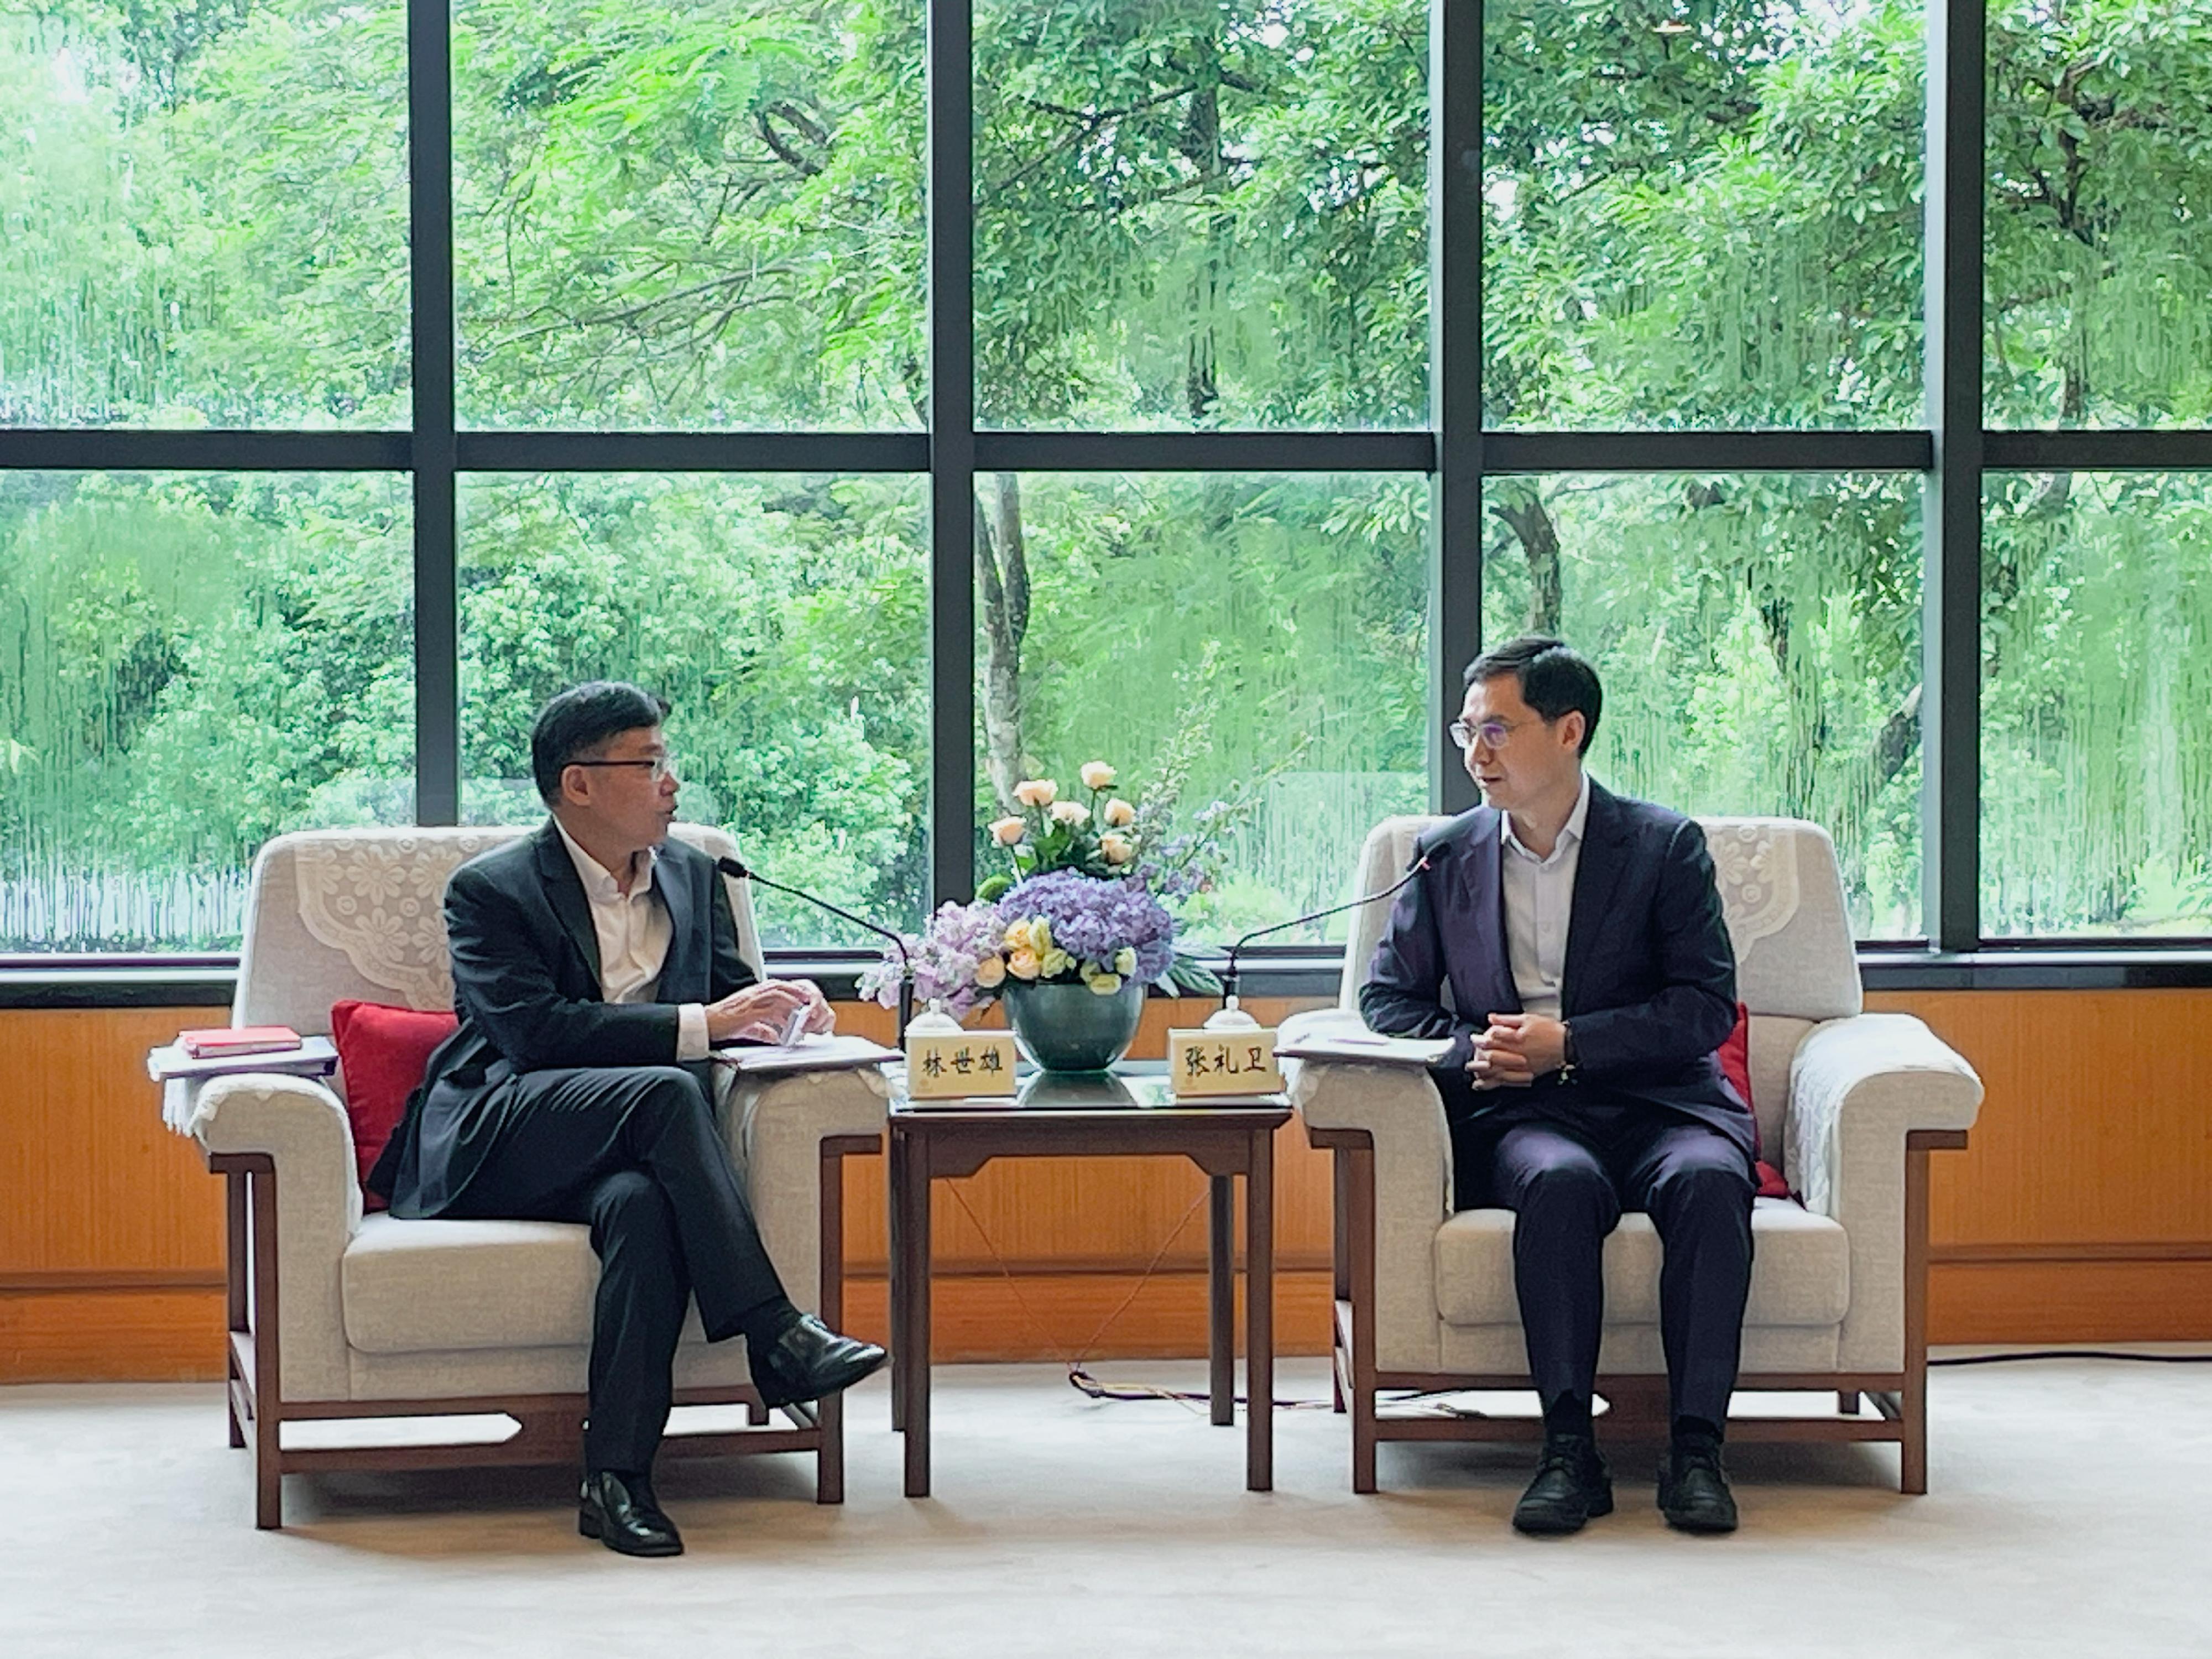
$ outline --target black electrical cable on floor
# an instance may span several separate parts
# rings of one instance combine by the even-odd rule
[[[2212,1364],[2212,1353],[2155,1353],[2088,1349],[2046,1349],[2007,1352],[1930,1358],[1926,1364],[1932,1367],[1974,1365],[2023,1361],[2078,1359],[2165,1364]]]

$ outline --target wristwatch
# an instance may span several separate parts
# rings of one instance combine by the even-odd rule
[[[1576,1045],[1571,1024],[1562,1023],[1563,1060],[1557,1074],[1558,1081],[1562,1084],[1572,1082],[1577,1066]]]

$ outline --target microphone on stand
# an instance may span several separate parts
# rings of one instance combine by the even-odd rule
[[[902,966],[897,1015],[897,1041],[901,1045],[912,1015],[913,979],[910,958],[903,939],[897,933],[872,922],[807,891],[766,878],[734,857],[725,856],[716,859],[717,868],[726,875],[737,879],[749,881],[801,899],[890,941],[896,951]]]
[[[1227,963],[1221,977],[1224,999],[1221,1015],[1242,1013],[1237,991],[1237,955],[1248,944],[1267,934],[1289,929],[1392,897],[1431,866],[1430,856],[1424,853],[1401,878],[1389,887],[1340,904],[1252,931],[1239,938],[1229,947]]]

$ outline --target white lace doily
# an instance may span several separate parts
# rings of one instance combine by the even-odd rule
[[[1723,905],[1724,919],[1737,961],[1741,962],[1753,945],[1786,928],[1799,909],[1801,894],[1795,836],[1771,821],[1708,822],[1708,842]]]
[[[509,829],[410,835],[382,830],[355,835],[337,832],[303,838],[293,850],[301,924],[316,940],[343,953],[364,981],[398,994],[410,1008],[444,1010],[453,1006],[453,987],[442,908],[443,892],[452,872],[461,862],[514,835]]]

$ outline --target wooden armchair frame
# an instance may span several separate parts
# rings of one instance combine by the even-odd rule
[[[208,1153],[207,1168],[227,1181],[227,1395],[230,1445],[252,1449],[256,1480],[255,1524],[263,1530],[282,1527],[282,1475],[330,1470],[398,1470],[573,1463],[580,1467],[586,1397],[582,1394],[302,1401],[286,1401],[281,1392],[276,1175],[274,1158],[267,1152]],[[799,1451],[817,1455],[817,1503],[842,1504],[844,1494],[842,1399],[836,1395],[807,1407],[786,1408],[794,1427],[769,1428],[769,1413],[750,1386],[678,1389],[677,1405],[743,1404],[751,1427],[739,1431],[670,1435],[663,1452],[684,1456]],[[519,1427],[505,1439],[439,1444],[307,1449],[283,1446],[282,1425],[292,1421],[505,1414]],[[820,1142],[819,1313],[834,1329],[843,1322],[843,1159],[881,1153],[879,1135],[836,1135]]]
[[[1307,1126],[1310,1143],[1333,1152],[1334,1189],[1334,1294],[1332,1338],[1334,1407],[1352,1418],[1352,1489],[1363,1494],[1376,1491],[1376,1446],[1380,1441],[1509,1441],[1540,1439],[1543,1425],[1534,1418],[1440,1418],[1386,1414],[1377,1396],[1383,1390],[1526,1389],[1527,1374],[1474,1375],[1379,1370],[1376,1365],[1375,1149],[1369,1130]],[[1965,1149],[1969,1139],[1966,1130],[1911,1130],[1905,1137],[1904,1367],[1896,1372],[1747,1373],[1738,1388],[1753,1391],[1836,1391],[1838,1413],[1829,1416],[1730,1418],[1729,1433],[1736,1441],[1894,1442],[1900,1449],[1899,1491],[1917,1495],[1927,1490],[1926,1414],[1929,1156],[1934,1151]],[[1662,1375],[1600,1375],[1595,1390],[1612,1407],[1599,1425],[1664,1433],[1667,1380]],[[1873,1419],[1857,1416],[1863,1395],[1871,1398],[1880,1415]]]

